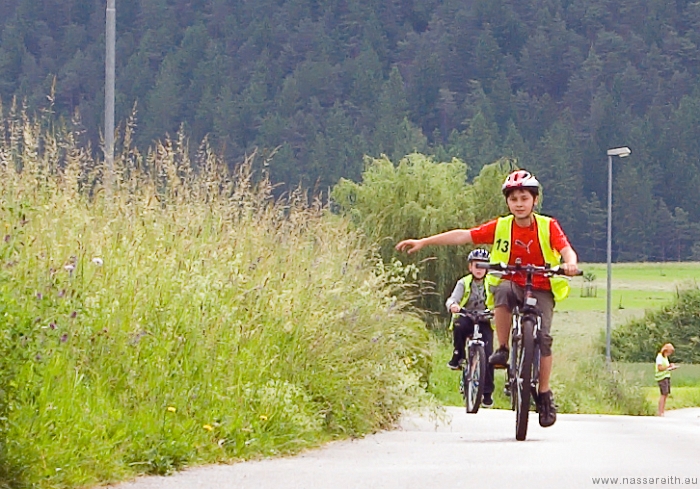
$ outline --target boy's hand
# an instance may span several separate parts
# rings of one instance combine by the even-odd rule
[[[578,269],[577,264],[576,264],[565,263],[560,266],[567,276],[574,276],[578,273]]]
[[[418,239],[419,240],[413,239],[408,239],[400,242],[394,247],[398,251],[407,252],[409,255],[416,252],[423,248],[424,244],[423,244],[422,240]]]
[[[460,310],[460,306],[457,304],[452,304],[450,307],[450,312],[454,314],[458,313]]]

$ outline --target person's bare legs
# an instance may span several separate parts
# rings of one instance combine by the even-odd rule
[[[553,359],[552,355],[540,358],[539,386],[539,393],[550,391],[550,378],[552,369]]]
[[[665,408],[666,401],[667,395],[661,395],[659,399],[657,415],[660,416],[664,416]]]
[[[494,311],[494,318],[499,347],[508,347],[511,324],[511,312],[507,306],[497,306]],[[498,348],[494,348],[495,351]]]

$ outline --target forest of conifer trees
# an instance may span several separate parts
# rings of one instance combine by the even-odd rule
[[[614,247],[616,260],[684,260],[700,258],[700,49],[700,3],[687,0],[311,0],[117,0],[117,121],[125,121],[136,107],[139,148],[183,128],[193,141],[207,140],[233,164],[255,149],[269,156],[273,181],[325,190],[341,178],[360,179],[364,156],[386,154],[394,161],[414,150],[447,162],[456,156],[467,163],[469,179],[484,165],[506,155],[537,174],[544,185],[543,212],[557,216],[583,260],[604,260],[608,148],[623,145],[632,148],[632,157],[615,161],[614,194]],[[104,95],[104,2],[95,0],[10,0],[0,3],[0,97],[6,117],[14,99],[37,112],[52,104],[53,113],[82,131],[85,143],[99,149]]]

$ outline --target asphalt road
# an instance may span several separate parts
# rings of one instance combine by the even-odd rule
[[[338,442],[294,457],[205,467],[185,471],[169,477],[147,477],[115,487],[119,489],[422,489],[490,488],[511,489],[643,487],[647,488],[700,487],[700,408],[668,412],[665,418],[598,415],[560,415],[556,424],[546,429],[539,427],[533,412],[527,441],[519,442],[514,439],[515,414],[511,411],[482,409],[477,415],[468,415],[460,408],[447,408],[452,421],[437,425],[426,418],[415,416],[406,418],[399,430],[371,435],[359,440]],[[595,483],[594,478],[618,478],[617,483]]]

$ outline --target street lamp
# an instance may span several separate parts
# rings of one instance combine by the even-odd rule
[[[607,297],[606,320],[606,361],[609,365],[611,361],[611,291],[612,287],[611,282],[612,273],[611,269],[612,253],[612,184],[612,157],[617,156],[621,158],[630,155],[631,151],[628,147],[620,147],[607,150],[608,160],[608,194],[607,199],[608,203],[607,216]]]

